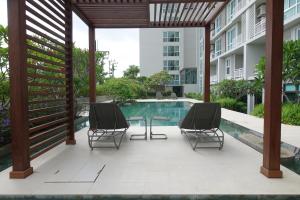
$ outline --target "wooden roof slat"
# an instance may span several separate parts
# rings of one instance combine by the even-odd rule
[[[170,14],[168,22],[168,24],[170,24],[170,20],[171,21],[174,9],[174,3],[172,3],[171,11]]]
[[[216,3],[214,2],[210,9],[209,9],[203,18],[201,22],[203,23],[205,20],[209,15],[214,8]]]
[[[190,27],[205,26],[205,23],[212,21],[228,1],[229,0],[72,0],[73,9],[88,25],[97,28],[142,28],[169,27]],[[216,4],[216,7],[209,7]]]
[[[184,23],[186,21],[187,17],[191,11],[191,10],[193,3],[189,3],[188,7],[188,11],[187,9],[184,19],[183,20]]]
[[[190,22],[192,18],[192,17],[197,9],[198,8],[199,2],[195,3],[194,7],[190,16],[187,21],[189,21]]]
[[[164,21],[163,23],[165,26],[166,22],[166,21],[168,13],[169,3],[166,4],[166,9],[164,15],[165,13],[164,17]]]

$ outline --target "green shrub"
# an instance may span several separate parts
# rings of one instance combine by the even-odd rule
[[[215,101],[218,103],[220,103],[222,108],[224,108],[232,110],[239,112],[246,113],[247,109],[247,107],[246,103],[238,101],[238,100],[230,98],[222,98]]]
[[[289,103],[287,104],[283,104],[282,109],[282,123],[287,124],[300,126],[300,104],[293,104]],[[258,117],[264,117],[264,105],[262,104],[260,104],[256,106],[251,114]]]
[[[112,97],[114,100],[123,102],[129,100],[140,98],[142,98],[146,96],[146,91],[143,85],[140,84],[135,80],[124,78],[112,78],[107,80],[104,84],[100,85],[97,86],[97,95],[106,95]]]
[[[251,113],[251,115],[252,115],[262,118],[264,117],[264,105],[263,104],[259,104],[257,105],[256,105]]]
[[[187,93],[186,92],[185,97],[198,100],[203,100],[203,95],[200,93]]]

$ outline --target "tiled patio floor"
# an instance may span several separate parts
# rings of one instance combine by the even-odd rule
[[[259,173],[262,157],[259,153],[228,135],[225,135],[225,145],[222,151],[215,149],[202,149],[194,152],[187,141],[181,134],[177,127],[154,127],[160,132],[167,133],[170,138],[165,141],[161,140],[149,141],[130,141],[127,136],[119,150],[111,149],[95,149],[91,152],[87,143],[86,128],[76,134],[77,145],[73,146],[60,145],[32,162],[35,171],[33,175],[24,180],[8,180],[9,169],[0,173],[0,194],[108,194],[300,194],[300,176],[283,167],[284,179],[268,179]],[[129,129],[128,135],[138,132],[142,133],[144,128],[134,127]]]

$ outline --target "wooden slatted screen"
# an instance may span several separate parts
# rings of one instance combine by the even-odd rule
[[[67,1],[61,0],[42,1],[36,0],[26,0],[26,30],[27,64],[28,98],[29,134],[30,148],[30,153],[31,159],[36,157],[55,146],[65,141],[67,136],[73,131],[73,110],[72,71],[70,62],[72,54],[72,37],[69,35],[71,26],[69,13],[71,8]]]

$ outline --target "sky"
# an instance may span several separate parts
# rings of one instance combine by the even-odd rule
[[[103,51],[110,51],[110,60],[114,60],[117,64],[117,67],[115,73],[115,77],[120,77],[123,75],[123,71],[127,69],[129,65],[139,65],[139,29],[96,29],[96,37],[98,50]],[[88,48],[88,28],[82,20],[73,13],[73,41],[75,42],[75,46],[82,48]],[[0,24],[7,26],[7,0],[0,0]],[[106,63],[105,70],[108,71],[108,63]]]

